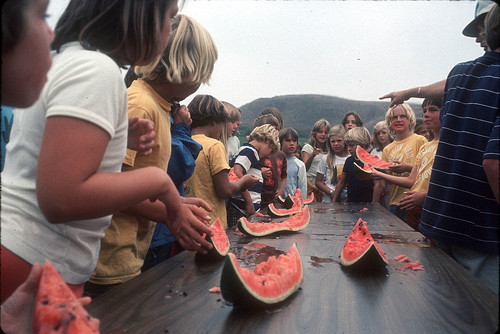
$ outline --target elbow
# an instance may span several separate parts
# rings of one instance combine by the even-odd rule
[[[75,220],[70,213],[70,206],[66,201],[59,199],[50,198],[49,196],[45,196],[37,192],[37,199],[39,207],[42,213],[49,223],[53,224],[57,224],[66,223],[72,220]]]

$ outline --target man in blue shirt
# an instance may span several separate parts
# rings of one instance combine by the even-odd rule
[[[499,202],[500,116],[499,112],[500,100],[500,33],[499,8],[496,4],[485,19],[486,37],[489,49],[483,56],[475,60],[459,64],[454,67],[447,78],[441,113],[441,135],[433,167],[428,194],[425,201],[419,228],[422,233],[430,238],[494,291],[498,294],[499,274]]]

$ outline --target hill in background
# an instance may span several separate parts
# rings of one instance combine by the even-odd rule
[[[281,112],[284,122],[284,127],[291,127],[295,129],[299,132],[300,142],[303,143],[308,141],[310,131],[317,120],[324,118],[328,120],[332,126],[340,123],[345,113],[349,111],[356,111],[361,117],[363,121],[363,125],[372,133],[374,125],[379,121],[383,120],[389,104],[388,100],[379,102],[373,101],[363,101],[351,100],[332,96],[322,95],[307,94],[305,95],[289,95],[277,96],[270,98],[262,98],[255,100],[240,107],[242,114],[242,125],[240,128],[240,140],[245,141],[244,137],[249,134],[252,128],[253,121],[264,108],[275,107]],[[418,118],[421,116],[421,108],[419,104],[410,103]]]

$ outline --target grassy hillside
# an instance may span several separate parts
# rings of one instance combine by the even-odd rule
[[[270,107],[275,107],[281,112],[284,122],[284,127],[293,127],[299,132],[300,142],[303,143],[308,141],[310,131],[317,120],[324,118],[328,120],[331,125],[339,124],[347,111],[356,111],[361,117],[365,126],[372,132],[375,124],[379,121],[383,120],[388,107],[388,101],[377,102],[367,101],[358,101],[323,95],[314,95],[286,95],[269,98],[261,98],[253,101],[240,107],[242,111],[242,125],[240,129],[240,140],[244,141],[244,137],[250,133],[254,119],[257,117],[261,110]],[[421,109],[419,104],[411,104],[417,116],[421,116]]]

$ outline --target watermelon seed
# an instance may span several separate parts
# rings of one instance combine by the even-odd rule
[[[42,303],[44,305],[48,305],[49,303],[49,301],[47,300],[43,300]]]

